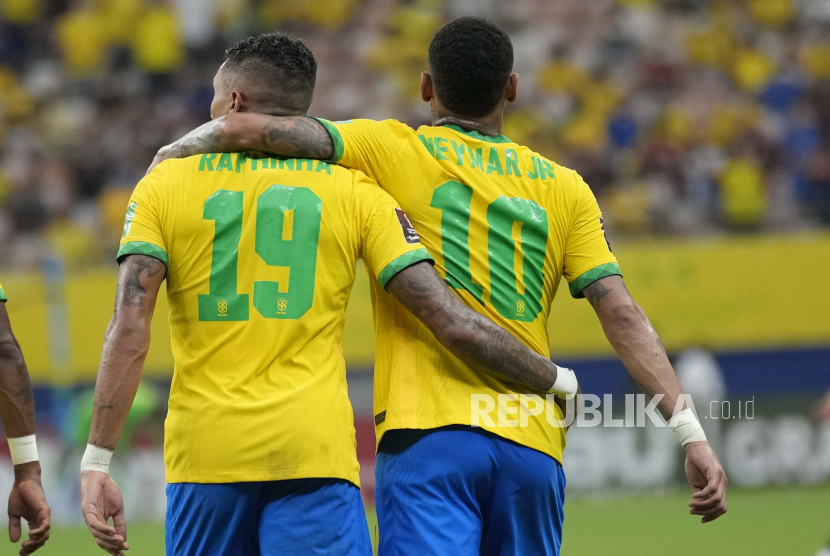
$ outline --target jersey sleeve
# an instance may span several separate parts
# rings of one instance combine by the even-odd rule
[[[574,172],[576,183],[576,203],[570,231],[567,237],[564,260],[564,276],[568,282],[571,295],[575,298],[583,298],[583,290],[596,280],[613,275],[622,275],[616,259],[606,238],[601,211],[591,190],[580,176]]]
[[[419,236],[406,215],[389,194],[384,191],[375,183],[363,176],[359,176],[356,191],[358,195],[360,221],[362,226],[360,254],[371,274],[377,278],[384,289],[391,278],[409,266],[422,261],[433,263],[433,259],[422,245]]]
[[[399,160],[399,155],[405,144],[405,135],[412,130],[404,124],[395,120],[378,121],[366,119],[359,119],[334,122],[319,118],[314,118],[326,128],[333,141],[335,153],[331,161],[345,167],[360,170],[378,182],[392,169]]]
[[[139,254],[151,256],[160,260],[167,265],[168,259],[166,243],[162,231],[161,216],[162,202],[159,185],[170,177],[169,165],[162,164],[157,167],[140,181],[133,192],[127,210],[120,246],[117,255],[118,262],[128,255]]]
[[[7,299],[3,289],[2,284],[0,284],[0,302],[5,302]]]

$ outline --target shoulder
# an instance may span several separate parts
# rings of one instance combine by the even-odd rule
[[[190,168],[198,168],[200,160],[210,155],[201,154],[183,158],[172,158],[164,160],[154,168],[148,175],[156,174],[162,177],[166,176],[170,174],[184,171]]]
[[[403,136],[410,135],[414,136],[415,132],[411,127],[404,123],[393,119],[380,120],[366,119],[352,119],[350,120],[334,121],[330,123],[336,127],[339,131],[349,133],[350,131],[389,136]]]
[[[335,204],[343,208],[353,219],[358,226],[365,226],[371,221],[372,215],[384,210],[390,210],[398,205],[393,197],[380,186],[377,181],[358,170],[333,165],[332,187],[327,189],[327,196],[331,196]]]
[[[352,205],[359,214],[366,215],[381,210],[385,207],[396,207],[397,203],[390,193],[382,188],[376,180],[357,170],[338,167],[338,171],[343,173],[342,181],[348,180],[348,185],[343,186],[336,183],[338,191],[348,191],[351,198]]]
[[[163,187],[167,184],[171,183],[175,178],[179,178],[191,169],[198,170],[199,160],[206,155],[199,155],[181,159],[169,159],[165,160],[152,169],[141,181],[155,188]]]
[[[332,165],[333,170],[332,177],[335,185],[338,191],[348,191],[353,195],[360,196],[375,195],[378,191],[383,192],[379,184],[373,179],[360,170],[345,167],[337,165]]]
[[[579,192],[588,188],[580,175],[574,170],[566,167],[540,153],[533,150],[529,147],[515,144],[511,147],[517,152],[519,158],[528,160],[528,165],[536,169],[548,179],[553,180],[556,184],[556,189],[564,192],[573,193]]]
[[[554,174],[561,185],[571,191],[578,192],[583,192],[588,189],[587,185],[581,176],[574,170],[561,165],[553,161],[549,161],[552,165]]]

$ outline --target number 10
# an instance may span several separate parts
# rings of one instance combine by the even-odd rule
[[[490,275],[490,301],[501,316],[510,320],[532,322],[541,312],[547,237],[549,232],[547,213],[539,204],[531,200],[501,196],[488,206],[486,215],[488,226],[488,263]],[[450,287],[465,289],[483,305],[483,286],[473,281],[470,266],[469,231],[473,189],[466,185],[452,179],[434,190],[430,206],[442,210],[441,225],[442,249],[446,271],[445,280]],[[522,275],[517,277],[517,269]]]

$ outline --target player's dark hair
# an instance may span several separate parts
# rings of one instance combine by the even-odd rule
[[[494,110],[504,95],[513,66],[513,48],[509,37],[503,30],[486,20],[474,17],[461,17],[447,24],[436,33],[429,47],[429,65],[435,93],[442,105],[455,114],[465,117],[483,117]]]
[[[226,51],[226,68],[238,72],[244,79],[250,79],[252,84],[261,90],[264,96],[275,105],[288,111],[305,113],[311,104],[316,78],[317,64],[312,53],[301,40],[276,33],[253,36],[241,41]]]

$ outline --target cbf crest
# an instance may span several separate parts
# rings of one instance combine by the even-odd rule
[[[124,226],[123,228],[122,239],[127,236],[130,232],[132,223],[134,219],[135,215],[135,210],[137,206],[137,202],[131,202],[128,206],[126,214]]]

